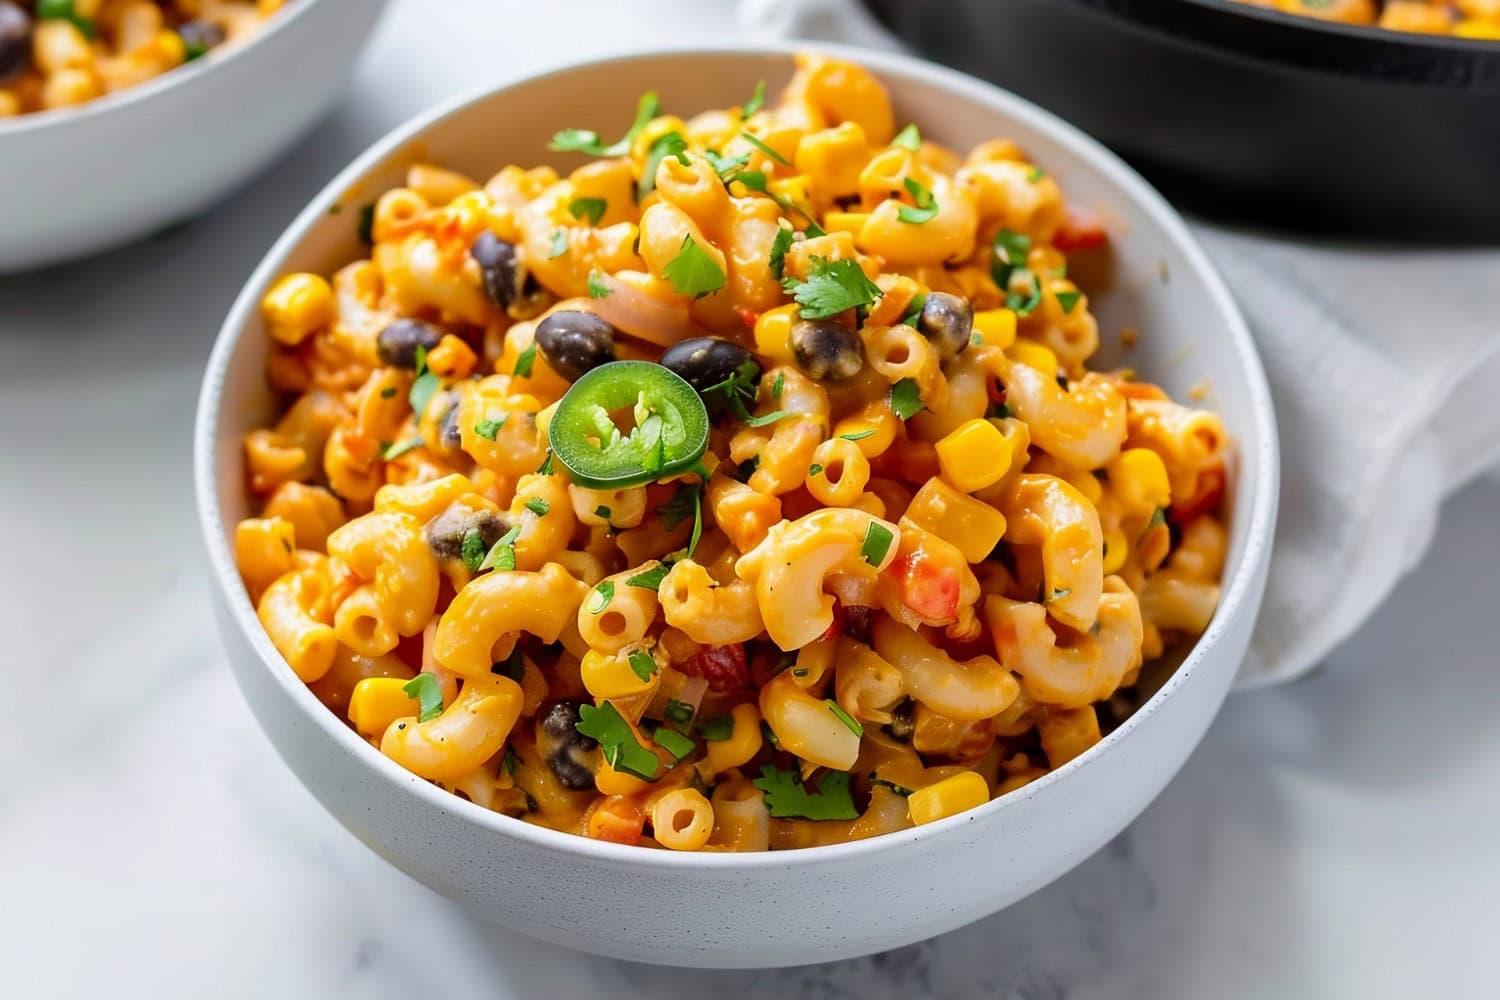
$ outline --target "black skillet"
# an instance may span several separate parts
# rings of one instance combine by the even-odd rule
[[[1222,0],[864,0],[879,20],[920,52],[1027,96],[1093,134],[1137,165],[1181,205],[1208,215],[1324,233],[1408,240],[1500,243],[1500,43],[1325,23]]]

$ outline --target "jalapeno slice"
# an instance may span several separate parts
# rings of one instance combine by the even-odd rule
[[[591,488],[618,488],[643,484],[687,470],[697,463],[708,445],[709,419],[702,399],[688,382],[660,364],[642,361],[614,361],[593,368],[577,379],[559,402],[549,426],[549,441],[554,455],[567,469],[576,483]],[[628,433],[621,430],[612,415],[628,410],[635,423]]]

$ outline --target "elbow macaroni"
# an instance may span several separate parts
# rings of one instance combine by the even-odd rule
[[[582,836],[674,850],[751,851],[841,842],[941,820],[1011,791],[1089,750],[1128,700],[1143,661],[1206,630],[1217,604],[1228,542],[1221,508],[1231,441],[1221,421],[1126,375],[1086,370],[1099,336],[1088,298],[1068,277],[1060,232],[1075,224],[1056,183],[1001,139],[962,155],[897,127],[884,87],[859,66],[807,55],[780,97],[743,119],[736,111],[650,118],[621,155],[599,157],[568,174],[509,166],[484,181],[421,162],[373,204],[373,250],[330,275],[284,274],[263,296],[271,385],[296,397],[277,422],[245,438],[246,485],[260,506],[234,529],[235,558],[268,636],[295,674],[380,753],[484,808]],[[607,490],[576,481],[549,446],[571,379],[552,367],[543,320],[562,312],[589,312],[612,331],[611,357],[652,362],[681,340],[713,334],[750,351],[760,371],[744,396],[711,402],[708,447],[690,471]],[[858,270],[874,290],[864,308],[822,318],[859,357],[858,372],[838,380],[797,346],[809,319],[783,286],[811,283],[832,261]],[[677,292],[679,258],[690,239],[723,285],[701,297]],[[48,58],[59,74],[84,58],[65,31],[50,31]],[[804,816],[798,795],[818,789],[829,815]],[[386,330],[430,338],[410,357]]]

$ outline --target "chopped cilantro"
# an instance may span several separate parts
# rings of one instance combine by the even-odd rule
[[[888,404],[897,417],[904,421],[925,408],[918,386],[914,379],[908,377],[900,380],[892,386]]]
[[[904,797],[908,797],[912,794],[914,790],[910,788],[890,781],[882,778],[877,775],[871,774],[870,781],[872,786],[877,785],[885,786],[896,794]]]
[[[756,136],[747,131],[741,133],[742,137],[774,161],[783,165],[792,166],[791,162]]]
[[[444,707],[441,689],[437,676],[430,672],[423,672],[404,685],[403,690],[408,696],[417,699],[419,703],[418,722],[426,722],[441,715]]]
[[[811,320],[833,317],[848,309],[871,305],[883,294],[879,286],[869,279],[854,259],[832,260],[822,257],[812,257],[809,276],[805,282],[789,277],[783,279],[783,288],[792,295],[799,305],[802,318]]]
[[[358,217],[357,228],[357,234],[360,241],[367,246],[373,246],[373,228],[375,212],[375,203],[368,203],[361,207]]]
[[[408,401],[416,418],[420,420],[429,401],[441,386],[441,379],[427,368],[427,350],[419,345],[415,353],[415,370],[417,374],[409,392]]]
[[[794,242],[794,234],[790,228],[780,227],[773,241],[770,252],[769,263],[770,269],[774,277],[779,281],[784,278],[785,255]]]
[[[537,351],[535,342],[521,352],[516,361],[513,372],[516,376],[527,377],[531,376]]]
[[[475,529],[470,529],[465,534],[461,543],[460,555],[462,563],[472,572],[477,572],[486,554],[486,547],[481,533]]]
[[[816,781],[816,793],[809,792],[805,786],[797,780],[795,772],[765,764],[761,771],[761,776],[752,783],[765,793],[765,804],[773,818],[800,818],[814,820],[849,820],[859,817],[850,793],[848,772],[828,771]]]
[[[659,515],[665,528],[669,531],[674,530],[690,513],[693,518],[693,526],[686,552],[688,558],[692,556],[701,537],[702,529],[702,485],[695,483],[681,483],[671,500],[660,508]]]
[[[743,107],[741,113],[741,120],[747,120],[764,107],[766,96],[766,80],[760,80],[757,84],[751,98]]]
[[[655,566],[635,575],[627,578],[625,582],[627,585],[655,591],[659,591],[661,584],[670,570],[670,566],[665,563],[659,563]]]
[[[772,746],[775,750],[780,751],[782,747],[779,739],[768,723],[762,720],[761,724],[761,728],[764,740]]]
[[[1012,270],[1025,266],[1032,242],[1030,237],[1007,229],[1001,229],[994,238],[992,245],[991,271],[993,279],[1002,292],[1008,292]]]
[[[893,533],[881,523],[872,519],[867,526],[867,531],[861,549],[861,553],[866,562],[873,566],[879,567],[885,558],[894,538]]]
[[[475,434],[490,441],[495,441],[499,432],[508,420],[509,414],[503,414],[499,420],[486,420],[473,426]]]
[[[808,473],[809,477],[815,477],[823,473],[824,467],[818,463],[814,463],[809,466]]]
[[[615,586],[613,580],[604,580],[592,590],[584,604],[584,609],[591,614],[597,615],[602,613],[613,600],[615,593]]]
[[[664,711],[664,715],[667,720],[681,725],[689,722],[693,718],[694,710],[692,705],[678,700],[669,698]]]
[[[641,745],[630,726],[611,702],[606,701],[598,707],[585,704],[579,708],[580,721],[574,726],[580,734],[593,738],[600,744],[605,759],[613,769],[651,781],[655,779],[661,763],[655,754]]]
[[[863,725],[853,717],[837,702],[830,699],[825,699],[833,715],[857,736],[863,736]]]
[[[1148,531],[1158,526],[1166,523],[1166,519],[1167,513],[1165,508],[1157,508],[1153,513],[1148,523],[1147,529]]]
[[[694,751],[696,745],[693,740],[674,729],[664,726],[656,728],[652,738],[656,744],[670,753],[674,759],[674,763],[682,760]]]
[[[570,213],[576,218],[587,221],[593,226],[597,226],[607,210],[607,199],[587,197],[573,200],[568,207]]]
[[[536,474],[550,476],[554,474],[553,461],[553,454],[549,449],[543,462],[536,471]]]
[[[639,99],[635,121],[624,137],[612,144],[603,146],[597,133],[591,130],[565,129],[554,134],[548,149],[556,151],[576,151],[599,157],[613,157],[627,155],[636,137],[645,126],[660,113],[660,102],[656,92],[648,92]]]
[[[396,386],[386,386],[380,390],[380,397],[386,399],[393,398],[397,392]]]
[[[600,299],[610,296],[612,289],[605,281],[605,274],[596,268],[590,271],[587,281],[587,289],[591,299]]]
[[[518,759],[512,748],[507,747],[502,760],[502,765],[504,772],[508,775],[514,775],[517,765]]]
[[[695,726],[695,732],[707,741],[714,742],[727,740],[731,737],[733,730],[733,717],[726,714],[700,719]]]
[[[1033,165],[1028,172],[1027,179],[1032,183],[1038,182],[1046,176],[1045,171],[1041,168]]]
[[[673,131],[664,134],[653,141],[649,147],[643,168],[643,172],[637,186],[637,201],[643,200],[654,190],[657,171],[661,163],[669,156],[676,156],[681,164],[685,165],[691,162],[687,156],[688,143],[679,132]]]
[[[524,506],[529,510],[539,517],[546,516],[550,510],[550,503],[545,498],[537,497],[533,497],[524,502]]]
[[[784,373],[778,373],[773,385],[772,392],[773,399],[780,401],[783,393],[785,382]]]
[[[628,655],[628,663],[635,675],[643,682],[649,681],[658,671],[658,665],[650,653],[643,650],[635,650]]]
[[[605,505],[600,505],[595,508],[594,514],[599,517],[607,521],[612,517],[612,509]]]
[[[854,442],[867,438],[875,434],[875,429],[869,429],[859,432],[843,434],[839,436],[841,439]]]
[[[1005,305],[1020,316],[1027,316],[1040,305],[1043,296],[1042,283],[1039,277],[1026,268],[1016,268],[1011,273],[1011,285],[1005,286],[1007,293]],[[1030,291],[1026,294],[1010,290],[1017,282],[1030,284]]]
[[[1074,290],[1059,293],[1055,296],[1064,314],[1070,314],[1082,297],[1082,292]]]
[[[516,566],[514,543],[520,534],[520,525],[516,525],[496,542],[479,566],[477,571],[489,570],[502,571],[514,570]]]
[[[892,140],[891,145],[914,152],[919,150],[921,139],[919,131],[915,124],[907,124]]]
[[[937,215],[938,207],[931,190],[909,177],[902,182],[904,187],[913,199],[916,207],[901,205],[897,212],[899,221],[911,224],[921,224],[929,221]]]
[[[726,281],[725,272],[715,259],[695,242],[691,234],[685,235],[678,254],[664,267],[663,273],[679,294],[698,298],[723,288]]]
[[[919,293],[913,297],[902,317],[900,323],[907,325],[915,329],[919,326],[920,318],[927,300],[927,294]]]
[[[552,234],[548,259],[555,259],[567,253],[569,249],[568,230],[564,227],[557,227]]]
[[[391,461],[419,447],[423,446],[425,442],[421,436],[416,436],[409,439],[389,445],[382,453],[382,460]]]

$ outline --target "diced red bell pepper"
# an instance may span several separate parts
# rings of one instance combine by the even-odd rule
[[[1062,226],[1055,235],[1053,241],[1054,246],[1065,253],[1099,248],[1107,245],[1109,237],[1103,225],[1097,217],[1085,209],[1069,206]]]
[[[957,571],[952,567],[939,564],[919,547],[898,557],[886,571],[897,584],[901,602],[925,619],[932,621],[948,621],[956,618],[959,600],[960,582]]]
[[[749,672],[743,643],[715,647],[705,647],[691,657],[677,665],[677,669],[690,676],[700,677],[708,683],[710,689],[716,692],[726,692],[745,688],[749,681]]]

